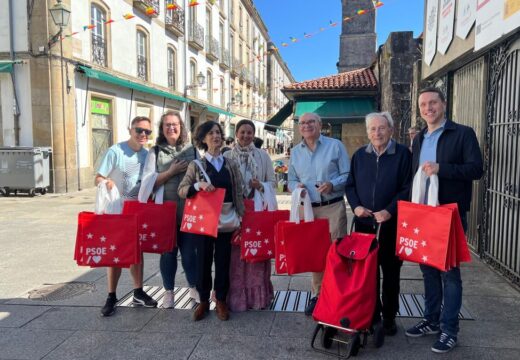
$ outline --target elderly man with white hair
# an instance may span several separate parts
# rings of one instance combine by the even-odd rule
[[[396,314],[399,308],[400,270],[402,263],[395,255],[396,230],[397,222],[397,200],[408,200],[412,177],[411,169],[412,159],[410,151],[406,146],[399,144],[392,138],[394,126],[391,116],[388,112],[367,114],[366,119],[367,134],[370,143],[357,150],[353,156],[351,164],[351,169],[346,186],[346,193],[348,201],[355,214],[355,225],[356,231],[367,233],[376,233],[377,225],[381,224],[379,244],[378,262],[383,274],[382,295],[382,302],[379,298],[380,273],[378,268],[378,299],[373,320],[375,335],[374,340],[376,347],[382,346],[384,341],[384,335],[392,336],[398,331],[395,322]],[[383,322],[381,325],[381,312],[383,317]]]
[[[288,174],[288,186],[291,191],[298,187],[305,188],[311,198],[314,216],[318,218],[328,218],[330,235],[332,240],[343,237],[347,231],[346,205],[344,199],[344,190],[350,167],[349,157],[345,147],[341,141],[321,135],[322,122],[320,117],[314,113],[305,113],[299,117],[299,129],[303,138],[301,142],[292,148]],[[305,310],[306,315],[311,315],[316,304],[321,288],[323,273],[312,273],[312,291],[314,295]]]

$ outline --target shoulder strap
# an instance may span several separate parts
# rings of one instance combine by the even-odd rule
[[[200,161],[201,160],[195,159],[194,161],[197,166],[199,167],[200,171],[204,177],[207,182],[211,184],[211,181],[209,177],[203,167]]]

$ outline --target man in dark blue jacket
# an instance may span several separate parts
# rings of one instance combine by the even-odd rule
[[[472,192],[472,181],[481,178],[483,171],[483,166],[481,153],[475,133],[471,128],[445,119],[446,103],[443,92],[436,88],[427,88],[420,91],[418,100],[421,116],[427,123],[427,127],[420,132],[416,137],[413,144],[413,171],[415,172],[420,168],[429,176],[436,174],[439,180],[439,188],[438,199],[440,204],[457,203],[464,230],[467,229],[466,213],[470,208]],[[462,284],[460,272],[460,268],[454,268],[444,273],[435,268],[420,264],[423,275],[425,290],[425,312],[424,319],[406,331],[406,335],[410,337],[417,337],[442,333],[430,349],[437,353],[446,353],[456,346],[459,328],[458,315],[462,302]],[[441,303],[445,304],[441,312]]]
[[[384,334],[392,336],[398,331],[395,322],[396,314],[399,308],[400,272],[402,262],[395,256],[397,217],[397,200],[408,200],[412,176],[411,171],[412,158],[409,149],[392,139],[393,129],[393,120],[388,112],[367,114],[366,119],[367,132],[370,143],[357,150],[352,159],[350,172],[346,186],[346,193],[348,201],[356,216],[355,223],[356,231],[367,233],[375,233],[379,223],[380,227],[378,262],[383,273],[382,296],[382,302],[378,299],[373,321],[375,334],[375,344],[378,348],[383,344]],[[379,290],[380,275],[378,270],[378,296]],[[381,312],[383,316],[383,323],[381,328]]]

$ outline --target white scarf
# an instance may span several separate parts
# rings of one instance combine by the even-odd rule
[[[238,164],[242,175],[243,181],[243,188],[245,197],[249,198],[249,195],[253,192],[249,182],[253,179],[257,179],[257,175],[258,171],[257,164],[254,158],[253,153],[256,149],[253,143],[252,143],[247,146],[242,147],[238,144],[235,145],[231,151],[231,158],[235,160]]]

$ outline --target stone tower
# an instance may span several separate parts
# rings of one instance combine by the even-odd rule
[[[342,32],[340,36],[340,49],[339,60],[337,64],[339,73],[353,70],[369,66],[374,59],[376,48],[375,17],[374,5],[372,0],[342,0]],[[357,11],[360,10],[368,10],[364,15],[357,15]],[[347,17],[351,18],[351,20],[343,20]]]

